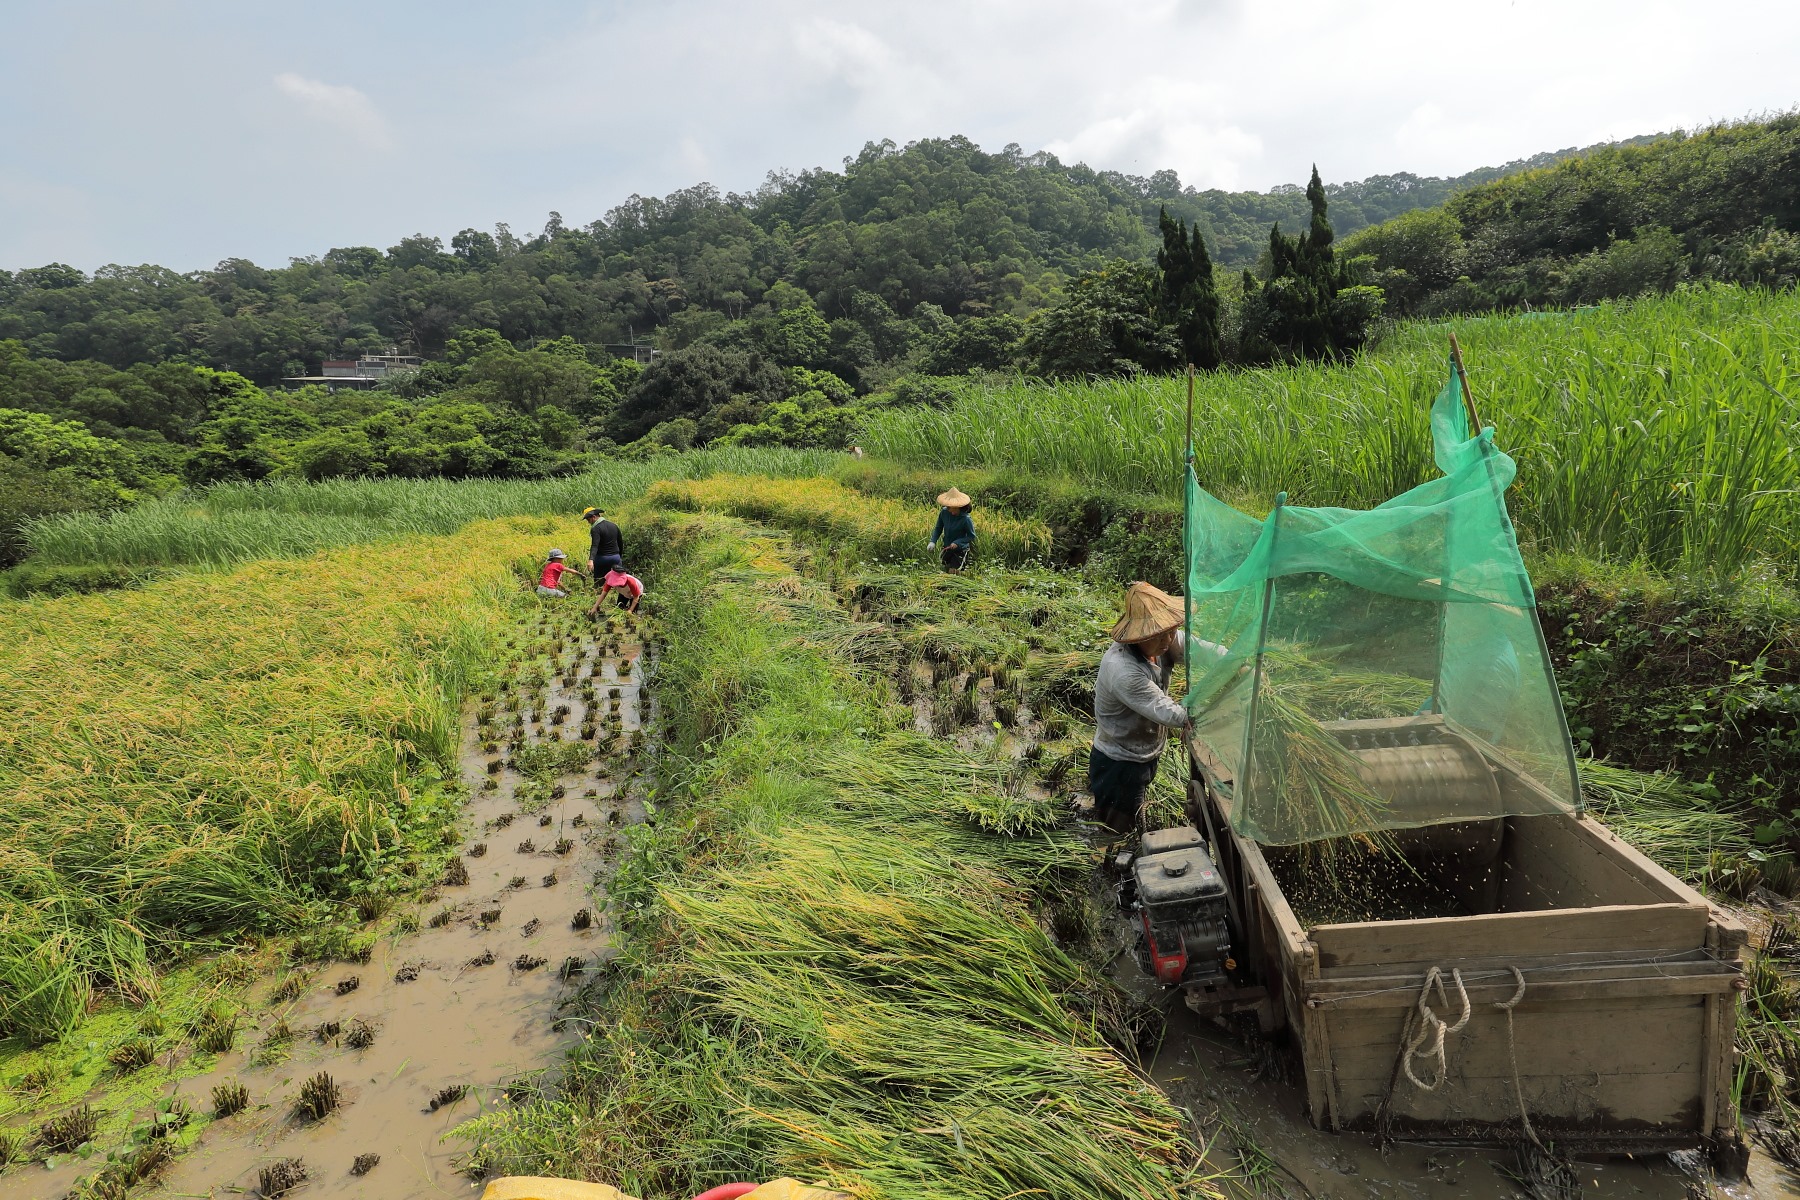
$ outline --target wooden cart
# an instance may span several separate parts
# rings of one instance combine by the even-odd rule
[[[1520,816],[1468,825],[1466,843],[1488,843],[1492,869],[1460,896],[1472,916],[1303,926],[1296,918],[1262,847],[1231,830],[1232,781],[1219,762],[1196,748],[1189,803],[1196,826],[1208,830],[1233,903],[1238,961],[1252,977],[1236,994],[1265,989],[1264,1026],[1290,1032],[1302,1057],[1310,1119],[1320,1128],[1474,1145],[1512,1145],[1521,1139],[1521,1105],[1538,1135],[1568,1151],[1633,1152],[1705,1147],[1728,1164],[1742,1151],[1732,1093],[1737,996],[1742,987],[1743,926],[1593,820],[1565,815]],[[1446,994],[1431,993],[1428,1007],[1450,1025],[1463,1015],[1454,972],[1467,990],[1469,1020],[1445,1038],[1440,1079],[1429,1030],[1422,1054],[1410,1060],[1422,1088],[1402,1068],[1403,1048],[1418,1034],[1420,990],[1435,967]],[[1437,827],[1455,839],[1459,827]]]

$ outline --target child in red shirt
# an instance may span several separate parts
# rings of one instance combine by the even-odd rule
[[[644,587],[640,580],[618,568],[610,568],[603,578],[600,591],[590,615],[597,614],[608,595],[615,589],[630,597],[627,606],[627,612],[635,612],[644,591]]]
[[[552,549],[543,568],[537,588],[537,592],[540,596],[555,597],[566,597],[567,593],[560,585],[561,576],[566,572],[582,577],[583,573],[565,562],[566,554],[560,549]]]

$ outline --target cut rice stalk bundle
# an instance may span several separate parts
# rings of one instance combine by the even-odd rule
[[[1255,699],[1254,724],[1250,734],[1251,764],[1245,774],[1245,806],[1279,813],[1280,828],[1292,835],[1282,841],[1310,842],[1356,836],[1373,844],[1388,802],[1367,787],[1359,771],[1359,760],[1309,714],[1265,679]]]

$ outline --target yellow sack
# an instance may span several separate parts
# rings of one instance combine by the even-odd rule
[[[482,1200],[635,1200],[609,1185],[547,1177],[505,1177],[492,1181],[483,1192]],[[849,1200],[846,1194],[807,1187],[789,1177],[766,1183],[746,1195],[744,1200]]]
[[[636,1200],[610,1186],[597,1183],[548,1177],[502,1177],[491,1182],[483,1192],[482,1200]]]
[[[783,1178],[766,1183],[745,1196],[743,1200],[850,1200],[844,1193],[807,1187],[790,1178]]]

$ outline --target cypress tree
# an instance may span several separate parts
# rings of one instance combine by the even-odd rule
[[[1310,273],[1316,276],[1323,275],[1331,265],[1334,257],[1332,246],[1334,239],[1334,232],[1327,216],[1327,198],[1316,164],[1314,164],[1308,186],[1305,193],[1311,209],[1311,220],[1305,244],[1314,268]]]
[[[1305,193],[1312,211],[1308,229],[1292,238],[1282,233],[1278,223],[1271,228],[1269,282],[1284,284],[1270,293],[1270,338],[1274,348],[1292,355],[1314,358],[1330,357],[1338,352],[1333,333],[1333,305],[1342,280],[1333,249],[1334,232],[1327,216],[1327,196],[1315,164]]]
[[[1196,220],[1193,229],[1190,255],[1194,277],[1191,337],[1183,329],[1183,343],[1193,364],[1202,369],[1215,369],[1223,362],[1223,351],[1220,332],[1220,304],[1211,261]]]
[[[1175,330],[1187,362],[1203,369],[1215,369],[1223,359],[1219,330],[1219,305],[1210,258],[1196,221],[1191,237],[1185,222],[1172,218],[1161,208],[1158,221],[1164,244],[1157,257],[1158,269],[1156,308],[1158,319]]]

